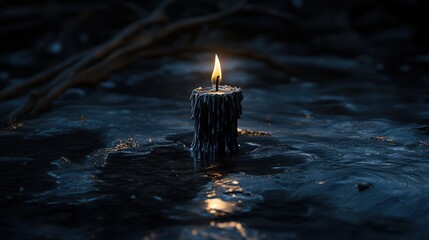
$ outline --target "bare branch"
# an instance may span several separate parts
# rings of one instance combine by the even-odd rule
[[[69,86],[78,72],[92,64],[102,59],[126,43],[131,38],[139,33],[142,28],[165,21],[164,10],[175,0],[166,0],[146,18],[138,21],[130,25],[109,41],[89,51],[89,53],[82,59],[76,63],[58,74],[49,85],[40,90],[35,91],[30,93],[27,101],[10,115],[10,121],[13,123],[30,112],[36,104],[36,102],[42,99],[46,94],[45,101],[38,105],[37,112],[46,109],[54,99],[60,95],[64,85]],[[51,88],[53,91],[49,92]]]
[[[0,93],[0,101],[9,99],[17,97],[25,93],[30,89],[47,81],[80,59],[86,52],[86,51],[77,54],[71,57],[65,61],[60,64],[46,70],[28,79],[24,82],[10,86],[1,90]]]
[[[125,67],[139,59],[161,56],[187,53],[192,52],[211,52],[215,51],[230,55],[252,59],[259,61],[288,74],[292,74],[295,72],[285,65],[269,57],[247,49],[235,49],[222,47],[204,46],[189,46],[170,49],[149,48],[170,37],[187,31],[196,27],[200,27],[227,17],[241,10],[255,12],[259,12],[281,18],[288,18],[288,16],[281,12],[273,9],[262,8],[254,5],[243,5],[244,1],[238,4],[233,7],[217,13],[185,19],[151,32],[147,32],[137,39],[139,41],[130,42],[144,27],[164,21],[165,17],[162,12],[173,0],[168,0],[163,3],[151,14],[146,18],[132,24],[108,42],[87,52],[83,59],[79,60],[79,55],[68,60],[62,64],[35,77],[27,83],[20,86],[15,86],[15,91],[7,90],[16,94],[40,83],[56,75],[52,82],[42,88],[30,93],[26,102],[19,108],[11,114],[10,121],[14,122],[28,115],[34,116],[47,109],[55,99],[70,87],[82,85],[96,85],[111,74]]]
[[[171,36],[175,34],[181,33],[189,29],[208,24],[213,22],[218,21],[235,13],[240,10],[244,3],[242,2],[226,10],[217,13],[201,16],[191,18],[180,21],[176,23],[171,24],[160,30],[152,34],[147,34],[141,37],[140,40],[135,43],[120,49],[109,56],[109,58],[117,58],[122,56],[127,55],[133,52],[138,51],[166,38]]]

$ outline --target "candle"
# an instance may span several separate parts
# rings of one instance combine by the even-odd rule
[[[243,100],[242,88],[220,85],[222,78],[221,68],[219,60],[216,54],[214,68],[211,79],[212,83],[212,87],[208,87],[204,88],[200,87],[193,90],[191,96],[191,107],[192,119],[195,121],[194,136],[191,149],[196,151],[212,153],[223,155],[226,153],[234,154],[238,152],[237,131],[237,123],[242,113],[241,101]]]

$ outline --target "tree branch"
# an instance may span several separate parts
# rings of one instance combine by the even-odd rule
[[[50,102],[63,92],[57,90],[49,93],[49,89],[61,89],[63,88],[56,85],[69,85],[72,83],[63,83],[72,81],[77,73],[86,67],[103,58],[121,46],[134,36],[138,34],[142,28],[165,21],[164,10],[175,0],[166,0],[155,9],[149,16],[130,25],[110,40],[104,44],[88,51],[89,53],[80,60],[63,71],[52,71],[51,74],[45,74],[53,77],[57,73],[56,77],[47,86],[42,89],[31,92],[26,102],[19,108],[14,111],[10,116],[10,121],[14,122],[28,114],[29,112],[44,95],[48,95],[43,103],[38,105],[38,109],[45,109],[49,106]],[[46,77],[35,81],[39,83],[50,78]],[[73,60],[76,57],[72,57]]]
[[[139,59],[179,54],[185,54],[191,52],[211,52],[215,51],[235,56],[253,59],[264,63],[287,74],[291,74],[295,72],[285,65],[268,56],[257,53],[247,49],[237,49],[209,46],[189,46],[173,48],[155,48],[161,42],[173,36],[177,36],[192,29],[223,19],[239,11],[262,13],[277,18],[291,20],[291,16],[277,10],[265,8],[254,5],[245,5],[243,1],[230,8],[216,13],[189,18],[170,24],[154,30],[145,32],[139,36],[142,29],[152,25],[165,22],[166,18],[164,11],[174,0],[165,1],[147,17],[130,25],[106,43],[97,47],[76,55],[59,65],[49,70],[43,72],[31,78],[26,82],[7,88],[0,92],[0,100],[18,96],[32,87],[45,83],[46,85],[29,93],[26,102],[9,115],[12,123],[29,116],[34,116],[46,110],[55,99],[71,87],[85,85],[96,85],[113,73],[131,64]]]
[[[79,60],[86,52],[86,51],[77,54],[71,57],[65,61],[60,64],[46,70],[28,79],[24,82],[10,86],[5,88],[0,91],[0,101],[9,99],[17,97],[23,94],[30,89],[45,82],[49,80],[71,65]]]

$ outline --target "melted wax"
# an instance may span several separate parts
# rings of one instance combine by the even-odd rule
[[[202,88],[194,89],[191,95],[191,108],[192,118],[195,122],[194,138],[190,148],[193,150],[203,152],[208,152],[218,154],[233,153],[237,153],[238,149],[238,144],[237,139],[238,135],[237,128],[237,121],[240,117],[242,113],[242,109],[241,102],[243,99],[242,89],[228,86],[220,86],[217,92],[212,88]]]

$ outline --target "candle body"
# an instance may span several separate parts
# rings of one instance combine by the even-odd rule
[[[243,99],[242,89],[228,86],[220,86],[219,91],[215,91],[214,88],[198,88],[193,90],[190,100],[191,100],[191,106],[192,118],[195,122],[195,128],[193,141],[191,147],[192,150],[219,154],[232,153],[237,153],[238,149],[238,144],[237,139],[238,135],[237,130],[237,123],[242,113],[242,109],[241,102]]]

